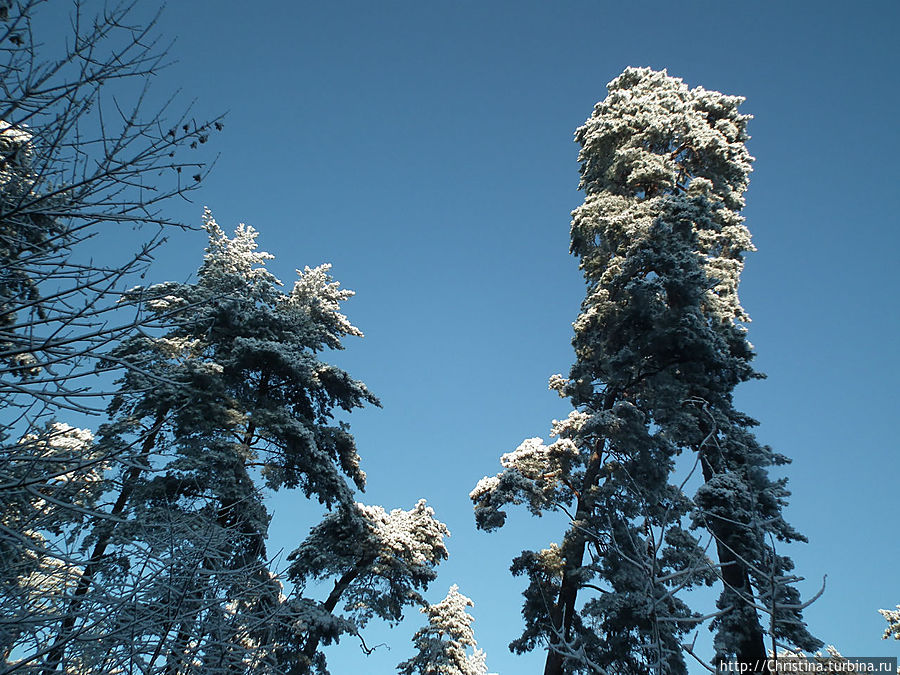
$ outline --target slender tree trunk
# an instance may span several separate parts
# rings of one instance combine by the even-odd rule
[[[374,558],[362,559],[354,568],[345,573],[341,578],[336,581],[333,589],[323,604],[323,608],[330,613],[334,610],[342,595],[353,581],[358,577],[362,570],[373,562]],[[311,632],[302,651],[303,656],[306,657],[306,663],[302,666],[303,670],[301,672],[305,674],[310,672],[310,664],[318,649],[320,641],[320,635]]]
[[[176,675],[184,670],[182,668],[189,653],[188,645],[197,617],[189,613],[180,624],[164,675]],[[236,527],[230,519],[234,516],[241,503],[234,501],[228,501],[220,506],[217,511],[217,524],[222,528]],[[260,533],[243,531],[241,535],[252,537],[252,542],[250,548],[250,555],[256,558],[265,558],[265,547],[263,538]],[[187,598],[190,603],[202,599],[203,588],[196,587],[187,591]],[[203,569],[212,569],[216,562],[213,558],[205,558],[203,562]],[[174,625],[174,621],[168,624],[165,631],[166,636]],[[240,571],[239,567],[235,570],[224,570],[225,573]],[[153,661],[161,650],[157,649]],[[247,435],[252,436],[254,431],[250,430]]]
[[[732,533],[731,524],[718,522],[710,523],[710,529],[715,538],[723,585],[752,600],[753,592],[747,567],[723,541]],[[757,618],[749,622],[745,639],[741,642],[736,655],[739,667],[747,668],[740,672],[755,673],[767,673],[765,644],[762,627]],[[701,454],[701,464],[705,482],[709,482],[715,474],[709,462]]]
[[[571,639],[571,628],[574,617],[580,577],[578,573],[582,566],[587,542],[586,534],[579,528],[588,520],[594,505],[591,493],[599,474],[602,463],[602,450],[595,450],[591,455],[582,485],[582,490],[578,496],[574,522],[564,546],[563,554],[565,562],[558,600],[553,606],[550,613],[551,624],[555,634],[551,636],[543,675],[562,675],[565,656],[554,646],[559,644],[559,635],[564,640]]]
[[[180,672],[188,654],[188,643],[196,617],[190,615],[181,622],[171,653],[175,658],[170,657],[165,670],[165,675],[176,675]],[[231,526],[230,522],[240,504],[236,501],[230,500],[221,504],[217,510],[216,518],[218,525],[226,529]],[[240,444],[245,450],[249,450],[254,442],[257,426],[255,422],[251,416]],[[265,557],[265,549],[262,534],[255,532],[251,533],[241,532],[253,537],[253,553],[260,557]],[[269,379],[264,377],[257,392],[256,404],[257,408],[269,389]],[[195,588],[189,594],[189,600],[198,600],[202,589]],[[211,569],[216,562],[210,558],[206,558],[203,563],[204,568]],[[174,622],[169,624],[165,634],[171,629]],[[159,647],[154,656],[154,661],[160,650]]]
[[[570,639],[570,634],[575,604],[579,588],[576,576],[578,569],[582,566],[586,545],[585,535],[574,528],[570,532],[571,538],[565,552],[565,563],[558,601],[553,605],[550,616],[551,624],[556,634],[551,637],[544,671],[544,675],[561,675],[563,663],[565,658],[559,650],[553,647],[559,644],[559,639],[556,635],[561,635],[566,640]],[[579,499],[576,514],[576,523],[579,519],[578,514],[583,511],[582,503],[583,499]]]
[[[77,621],[77,612],[91,587],[111,539],[115,525],[113,522],[108,531],[99,537],[94,546],[88,564],[79,578],[74,592],[69,602],[57,637],[47,654],[42,671],[44,675],[49,675],[58,669],[63,658],[66,646]],[[109,514],[114,517],[123,513],[134,490],[136,481],[144,470],[137,466],[129,469],[125,474],[121,490]],[[155,421],[141,445],[140,457],[145,459],[152,450],[169,409],[159,410]]]

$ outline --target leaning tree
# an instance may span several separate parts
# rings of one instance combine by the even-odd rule
[[[136,672],[171,675],[328,672],[322,648],[348,634],[363,640],[362,630],[373,617],[397,623],[408,606],[426,604],[422,595],[436,575],[435,567],[448,556],[443,539],[450,534],[422,499],[411,511],[359,505],[352,498],[366,483],[349,425],[336,416],[378,402],[363,383],[324,359],[329,351],[343,348],[345,337],[363,335],[342,313],[342,303],[353,295],[330,278],[328,265],[303,269],[288,292],[265,265],[272,256],[257,250],[257,231],[241,224],[229,238],[207,211],[203,221],[210,240],[195,282],[170,282],[130,289],[124,300],[139,304],[154,329],[135,333],[111,351],[112,364],[126,363],[108,411],[109,419],[95,435],[57,423],[47,427],[11,465],[24,482],[37,463],[56,476],[55,492],[24,492],[16,502],[0,507],[3,529],[17,536],[3,540],[8,576],[0,619],[1,673]],[[296,490],[319,501],[330,511],[291,555],[284,572],[266,546],[271,515],[263,499],[267,490]],[[45,549],[55,537],[71,542],[77,556],[53,556]],[[333,579],[334,589],[321,601],[307,587]],[[94,470],[76,473],[69,466],[75,456]]]
[[[752,160],[745,146],[749,116],[738,111],[742,98],[686,86],[681,80],[650,69],[628,68],[608,85],[608,94],[576,134],[585,202],[572,213],[571,252],[578,257],[588,290],[574,327],[575,360],[568,377],[554,376],[549,385],[574,405],[567,419],[553,424],[554,443],[531,438],[501,459],[502,472],[481,481],[472,493],[478,526],[490,531],[504,524],[507,504],[526,504],[534,514],[555,510],[566,514],[570,522],[560,544],[518,556],[511,571],[528,578],[524,607],[525,631],[510,647],[519,653],[543,644],[548,651],[544,673],[686,673],[685,652],[693,653],[689,633],[708,621],[714,630],[715,659],[734,658],[759,670],[769,648],[816,649],[821,643],[807,632],[790,559],[776,551],[775,542],[805,540],[781,516],[788,494],[784,480],[769,477],[770,469],[789,461],[754,438],[755,421],[734,407],[734,387],[760,375],[751,368],[753,354],[737,292],[745,252],[754,250],[741,213]],[[721,592],[716,607],[698,613],[689,605],[691,588],[717,584]]]
[[[422,594],[437,575],[436,566],[449,555],[443,539],[450,535],[447,527],[435,518],[433,510],[421,499],[410,511],[395,509],[389,512],[379,506],[369,506],[357,503],[334,510],[311,530],[306,540],[287,557],[291,561],[286,576],[299,592],[286,603],[293,611],[292,620],[297,648],[281,647],[281,666],[298,675],[314,672],[323,675],[328,673],[322,646],[339,640],[344,633],[360,638],[362,649],[369,654],[374,648],[366,645],[360,633],[372,617],[394,624],[400,621],[407,606],[427,606]],[[333,581],[332,589],[322,601],[303,596],[308,585],[326,580]]]

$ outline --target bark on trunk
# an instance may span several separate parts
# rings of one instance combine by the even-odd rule
[[[586,536],[576,525],[587,521],[593,508],[592,489],[598,478],[602,462],[602,450],[595,450],[591,455],[577,502],[574,525],[570,532],[570,537],[563,550],[565,565],[558,600],[551,609],[550,618],[555,635],[551,636],[547,657],[545,663],[544,675],[562,675],[565,658],[556,647],[559,643],[558,634],[567,642],[571,637],[571,630],[579,587],[578,572],[582,565],[586,546]]]
[[[753,595],[749,573],[746,566],[722,540],[727,538],[732,528],[726,523],[709,525],[716,540],[717,553],[720,565],[723,584],[752,599]],[[767,673],[767,659],[762,628],[758,618],[754,618],[747,627],[747,635],[740,645],[736,657],[742,672],[753,673]],[[714,476],[713,470],[709,462],[701,456],[701,463],[705,482],[709,482]]]
[[[373,562],[374,558],[361,560],[354,568],[347,571],[340,579],[336,581],[333,589],[326,600],[323,604],[323,608],[330,613],[335,609],[342,595],[363,570]],[[310,664],[318,649],[320,642],[320,636],[312,632],[308,638],[302,653],[307,660],[303,672],[308,674]]]

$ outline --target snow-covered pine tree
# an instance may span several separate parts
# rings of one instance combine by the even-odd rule
[[[555,443],[532,439],[502,458],[503,472],[481,481],[472,493],[478,526],[489,530],[503,525],[505,504],[525,503],[534,514],[556,509],[569,515],[571,525],[559,546],[523,554],[513,563],[513,573],[527,575],[524,635],[510,646],[519,652],[547,646],[546,675],[569,673],[685,673],[684,634],[706,620],[712,621],[717,659],[735,658],[757,670],[766,655],[764,636],[768,633],[774,644],[811,650],[822,644],[806,631],[790,559],[775,552],[773,541],[805,540],[781,518],[787,495],[784,480],[770,480],[768,470],[789,460],[757,442],[751,430],[756,422],[733,407],[734,386],[756,377],[737,289],[745,252],[753,250],[741,213],[752,160],[745,146],[748,117],[738,111],[741,98],[687,86],[680,80],[650,69],[629,68],[608,85],[608,96],[576,132],[585,202],[572,213],[571,250],[578,258],[588,287],[572,340],[577,355],[568,378],[553,376],[549,385],[574,404],[568,419],[554,424]],[[715,582],[722,584],[718,607],[695,613],[685,602],[684,590]],[[674,472],[679,454],[693,466],[686,477]],[[685,492],[692,480],[701,482],[693,498]],[[716,551],[718,563],[707,558],[706,549]]]
[[[412,641],[418,652],[411,658],[398,665],[400,675],[487,675],[485,653],[477,647],[472,626],[473,618],[466,609],[473,606],[472,600],[460,593],[457,585],[453,585],[444,599],[439,603],[424,607],[420,610],[428,616],[428,624],[416,632]]]
[[[307,538],[289,557],[288,577],[301,593],[311,581],[334,580],[332,589],[325,600],[320,602],[299,595],[289,601],[291,629],[300,635],[299,647],[292,655],[287,647],[283,649],[282,667],[289,662],[297,673],[315,672],[324,675],[328,673],[320,645],[336,642],[344,633],[362,638],[361,631],[371,618],[376,617],[392,623],[401,621],[405,607],[426,604],[421,594],[436,576],[435,567],[448,556],[443,539],[450,535],[445,525],[435,518],[433,510],[421,499],[410,511],[397,509],[387,512],[381,507],[356,504],[340,508],[329,514],[312,530]],[[339,605],[344,607],[344,614],[336,613]]]
[[[111,422],[100,429],[96,443],[104,456],[117,459],[111,507],[84,538],[90,560],[66,596],[66,606],[52,640],[32,656],[44,654],[43,671],[49,673],[84,660],[78,650],[103,648],[107,664],[128,664],[142,671],[181,675],[194,672],[277,672],[277,654],[267,620],[282,609],[281,586],[269,571],[265,545],[269,516],[262,502],[261,489],[297,488],[329,506],[352,504],[353,485],[362,489],[365,479],[348,425],[333,420],[334,411],[379,403],[363,384],[319,357],[324,349],[340,349],[344,336],[361,334],[340,312],[340,304],[353,294],[329,279],[327,266],[303,270],[289,293],[264,266],[270,255],[257,251],[255,229],[241,225],[229,239],[207,211],[203,220],[210,241],[196,283],[165,283],[131,290],[128,298],[156,317],[161,333],[135,335],[110,354],[114,362],[129,364],[120,382],[122,392],[110,405]]]

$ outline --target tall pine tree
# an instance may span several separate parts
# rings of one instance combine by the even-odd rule
[[[100,429],[92,451],[115,461],[104,486],[112,506],[73,535],[82,537],[88,562],[56,602],[58,622],[29,660],[42,658],[43,673],[64,671],[81,663],[111,671],[123,664],[145,671],[181,675],[191,672],[277,672],[278,650],[269,624],[289,609],[269,564],[265,543],[270,518],[262,498],[262,484],[273,490],[296,488],[326,505],[350,507],[355,489],[364,488],[365,476],[348,425],[334,420],[335,409],[349,410],[378,401],[363,384],[319,357],[324,349],[340,349],[344,336],[361,334],[340,311],[340,304],[352,294],[330,279],[327,266],[303,270],[289,293],[264,266],[270,255],[257,251],[256,231],[241,224],[230,239],[207,212],[203,221],[210,240],[195,283],[162,283],[132,290],[128,298],[153,316],[160,332],[135,334],[110,353],[111,362],[128,364],[110,408],[111,422]]]
[[[503,525],[506,504],[525,503],[534,514],[554,509],[568,514],[571,523],[560,544],[538,552],[525,551],[513,564],[513,573],[527,576],[524,635],[510,646],[519,652],[547,646],[546,675],[582,672],[684,674],[685,634],[711,619],[717,659],[734,658],[759,670],[771,645],[814,649],[822,644],[807,632],[790,559],[777,553],[773,542],[805,540],[781,518],[788,494],[784,480],[771,480],[768,469],[789,462],[753,437],[754,420],[733,407],[735,386],[759,375],[749,365],[753,357],[737,292],[744,254],[753,248],[741,214],[752,161],[746,147],[748,117],[737,110],[743,99],[688,86],[663,72],[629,68],[608,85],[608,96],[576,133],[585,203],[572,213],[571,252],[578,257],[587,286],[573,341],[576,357],[568,378],[553,376],[550,386],[572,402],[574,412],[552,429],[558,439],[549,446],[534,438],[502,458],[503,472],[482,480],[472,493],[478,526],[489,530]],[[722,589],[716,608],[696,613],[687,603],[685,590],[715,583]]]

